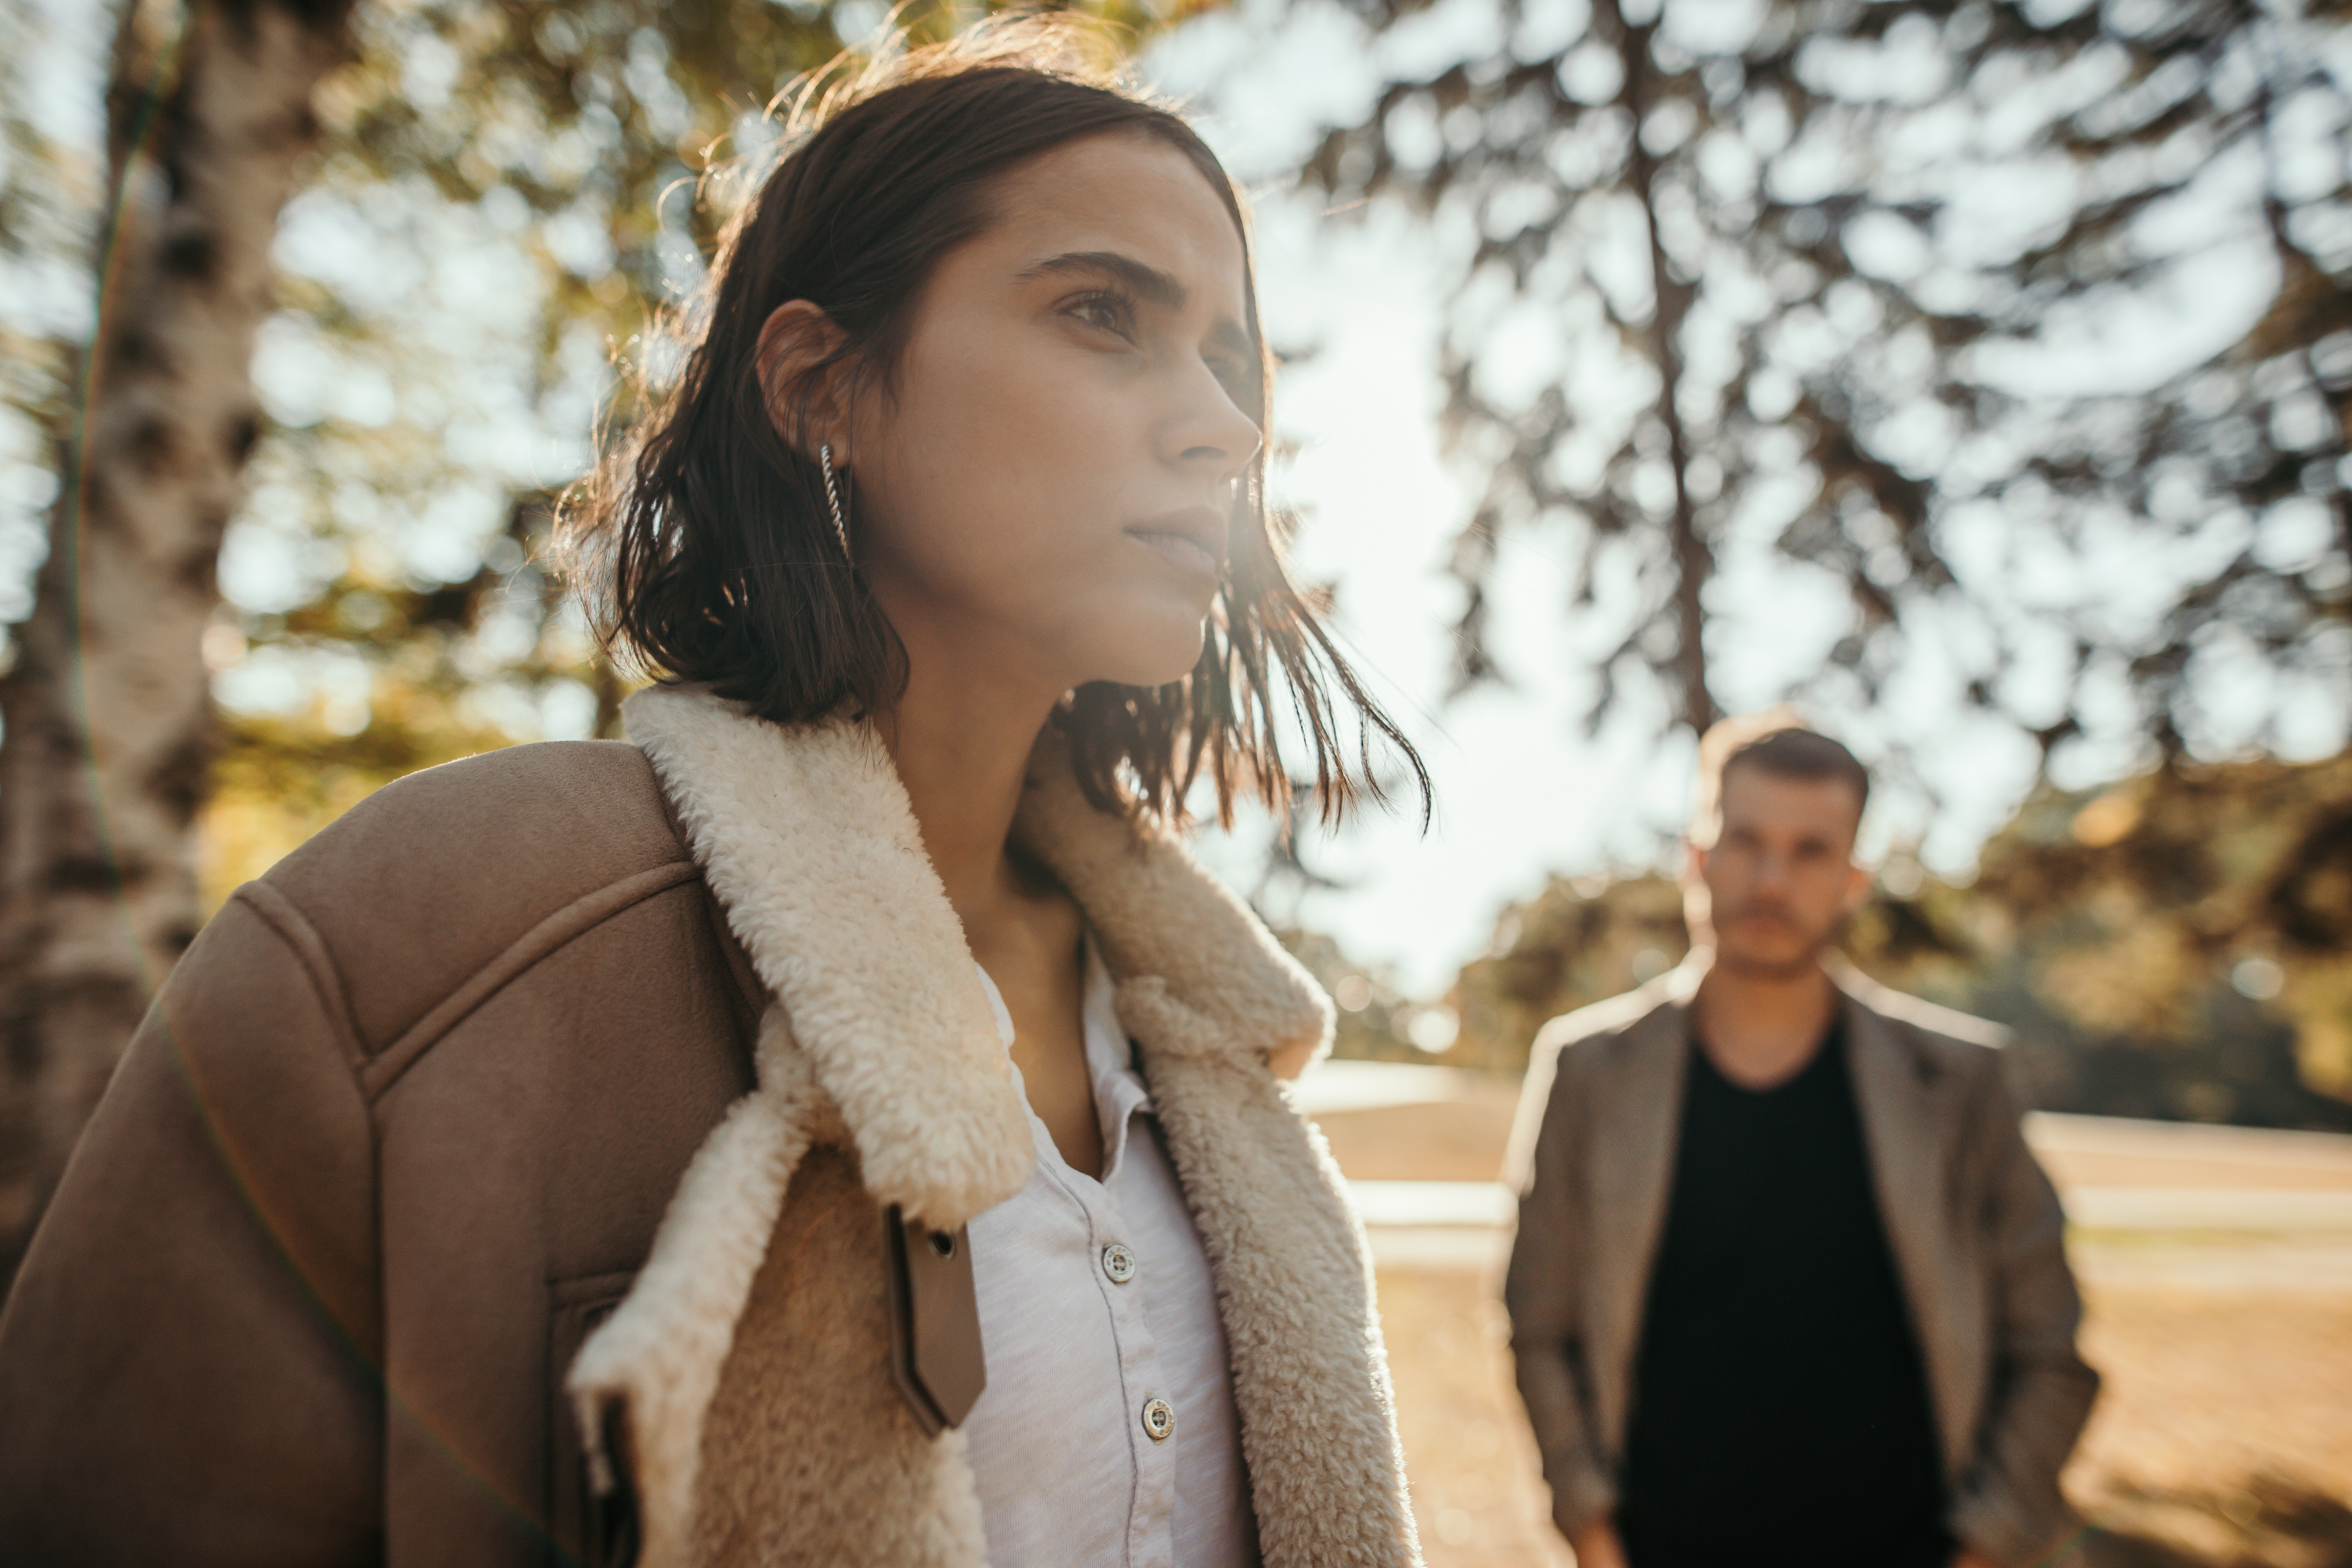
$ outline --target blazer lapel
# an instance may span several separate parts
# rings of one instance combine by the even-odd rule
[[[1604,1261],[1593,1275],[1591,1310],[1592,1352],[1599,1384],[1618,1396],[1601,1412],[1611,1448],[1622,1440],[1649,1279],[1670,1199],[1689,1055],[1689,995],[1697,977],[1677,974],[1666,980],[1667,998],[1626,1031],[1600,1071],[1606,1076],[1589,1101],[1607,1121],[1607,1129],[1587,1129],[1588,1184],[1592,1257]]]
[[[1842,1000],[1850,1069],[1881,1221],[1905,1291],[1932,1390],[1951,1390],[1965,1382],[1946,1361],[1966,1354],[1969,1336],[1966,1292],[1948,1267],[1946,1181],[1951,1162],[1947,1145],[1958,1124],[1942,1102],[1942,1077],[1895,1032],[1887,1021],[1848,990]]]

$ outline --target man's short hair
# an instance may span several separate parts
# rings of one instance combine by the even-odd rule
[[[1833,780],[1848,784],[1857,795],[1857,820],[1870,795],[1868,769],[1843,744],[1807,725],[1793,710],[1783,705],[1759,713],[1722,720],[1708,729],[1699,742],[1699,780],[1692,837],[1704,844],[1711,841],[1719,820],[1724,780],[1732,767],[1750,767],[1778,777],[1815,781]]]

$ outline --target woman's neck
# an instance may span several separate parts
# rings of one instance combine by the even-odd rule
[[[877,726],[898,767],[927,850],[975,959],[990,975],[1014,1026],[1011,1054],[1032,1107],[1070,1167],[1093,1176],[1101,1173],[1102,1139],[1080,1024],[1082,917],[1076,903],[1048,878],[1026,873],[1009,852],[1008,842],[1034,742],[1060,693],[1038,689],[1045,682],[989,679],[971,662],[925,661],[910,648],[911,675],[905,696]]]
[[[891,711],[877,718],[877,731],[896,764],[928,853],[956,913],[969,934],[992,924],[1008,899],[1019,899],[1020,882],[1008,858],[1007,842],[1022,793],[1030,752],[1058,695],[1013,689],[1010,683],[926,676],[923,664],[916,663],[902,698]]]

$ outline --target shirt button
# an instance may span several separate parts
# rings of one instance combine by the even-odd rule
[[[1171,1406],[1163,1398],[1153,1396],[1147,1399],[1141,1409],[1141,1422],[1146,1434],[1156,1443],[1167,1440],[1175,1429],[1175,1416]]]
[[[1134,1253],[1124,1244],[1115,1242],[1104,1247],[1101,1253],[1101,1267],[1108,1279],[1117,1284],[1124,1284],[1131,1280],[1137,1271],[1137,1262]]]

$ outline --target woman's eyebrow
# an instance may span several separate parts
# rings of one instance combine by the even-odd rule
[[[1016,281],[1025,282],[1054,274],[1078,272],[1106,273],[1116,277],[1142,300],[1173,310],[1181,310],[1190,299],[1189,290],[1173,276],[1130,257],[1111,250],[1065,253],[1033,263],[1017,275]]]
[[[1118,279],[1140,300],[1171,310],[1181,310],[1190,300],[1190,290],[1172,275],[1131,257],[1114,251],[1067,252],[1034,262],[1016,275],[1016,281],[1025,283],[1043,277],[1070,273],[1107,274]],[[1218,322],[1213,333],[1222,348],[1247,356],[1256,352],[1250,333],[1238,323],[1228,320]]]

